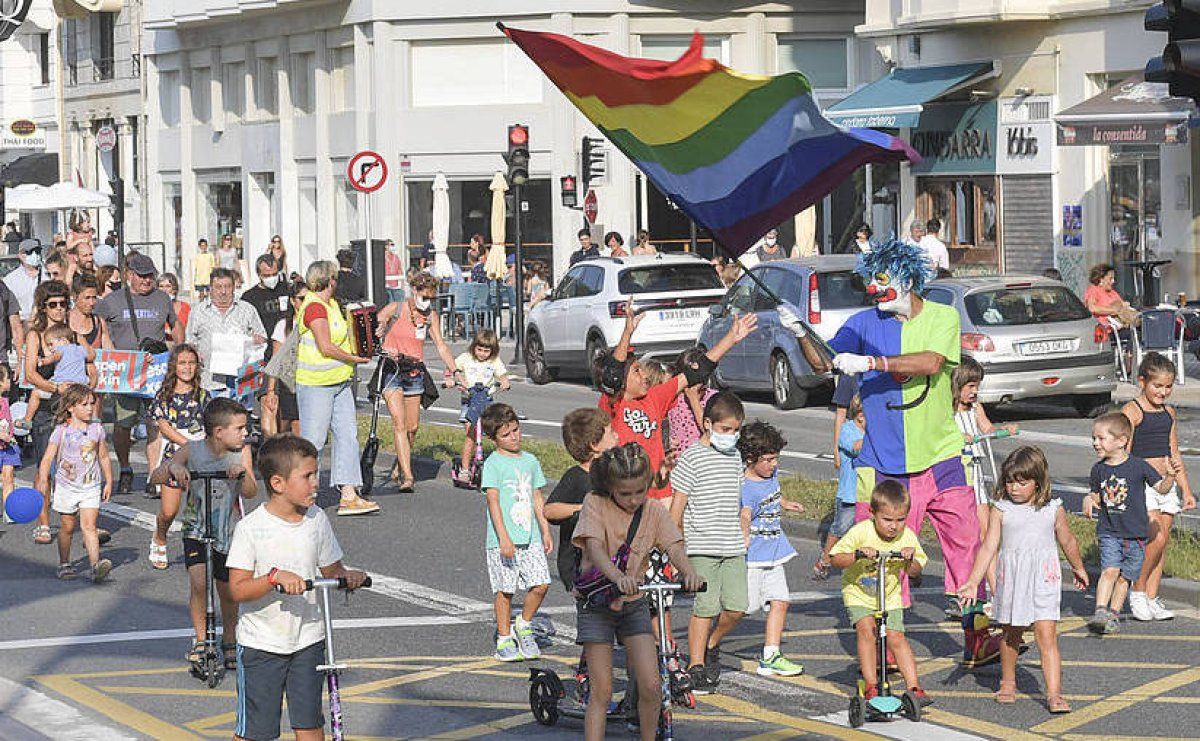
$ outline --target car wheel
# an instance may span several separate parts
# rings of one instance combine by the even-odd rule
[[[599,379],[595,371],[597,359],[608,350],[607,346],[602,337],[593,334],[589,337],[586,347],[586,375],[590,379],[593,390],[599,390]]]
[[[807,400],[807,391],[798,385],[787,358],[784,354],[778,352],[772,355],[771,366],[771,375],[773,399],[776,407],[783,410],[790,410],[804,406]]]
[[[556,375],[546,364],[544,348],[539,335],[534,332],[529,332],[526,340],[525,357],[525,363],[528,379],[536,384],[542,385],[552,382]]]
[[[1112,402],[1111,394],[1105,393],[1099,394],[1089,394],[1079,395],[1073,398],[1072,403],[1078,413],[1085,418],[1094,418],[1106,412],[1110,407]]]

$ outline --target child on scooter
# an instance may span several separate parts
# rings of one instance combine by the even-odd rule
[[[682,536],[663,507],[645,505],[654,473],[649,456],[637,444],[629,443],[605,451],[591,467],[592,493],[584,499],[572,542],[583,551],[579,572],[586,574],[595,567],[622,595],[610,604],[594,606],[579,598],[576,603],[577,642],[583,646],[590,674],[591,690],[585,716],[585,740],[596,741],[605,737],[606,718],[612,693],[614,636],[624,643],[629,674],[636,677],[639,724],[642,741],[655,739],[662,699],[662,689],[646,600],[637,590],[649,563],[649,553],[652,548],[664,550],[681,575],[686,589],[695,591],[702,583],[686,556]],[[623,566],[616,561],[623,550],[628,556]]]
[[[482,329],[476,333],[466,351],[455,358],[455,366],[461,373],[459,384],[462,395],[459,422],[464,425],[464,440],[462,445],[460,474],[468,479],[475,444],[474,420],[469,418],[471,390],[478,384],[485,388],[489,405],[497,390],[509,390],[511,386],[506,367],[500,358],[500,345],[495,332],[489,329]]]
[[[986,456],[988,451],[982,444],[973,442],[977,436],[991,433],[999,427],[990,421],[982,404],[978,403],[979,386],[985,374],[981,364],[967,356],[963,356],[960,363],[951,373],[955,420],[973,456]],[[968,482],[974,490],[982,543],[986,539],[989,523],[991,494],[981,482],[972,480]],[[1012,423],[999,426],[1013,435],[1018,434],[1018,426]],[[994,575],[988,575],[989,589],[994,591]],[[969,477],[973,468],[966,466]]]
[[[203,413],[204,440],[189,440],[151,474],[150,482],[187,493],[182,520],[184,558],[190,584],[189,609],[196,638],[187,656],[189,662],[196,664],[204,660],[206,593],[205,568],[207,556],[205,512],[203,499],[206,494],[205,482],[192,482],[190,472],[227,473],[229,480],[211,481],[211,529],[215,540],[212,556],[213,578],[219,599],[223,632],[222,649],[226,670],[237,669],[235,639],[238,621],[238,607],[230,592],[227,561],[233,528],[232,521],[238,498],[253,498],[257,492],[250,449],[246,444],[248,413],[239,403],[226,397],[210,401]]]
[[[868,701],[878,696],[878,661],[882,658],[876,655],[877,625],[875,615],[878,608],[875,591],[876,557],[880,551],[899,551],[905,561],[892,561],[887,564],[886,605],[887,609],[887,642],[908,688],[926,706],[933,701],[920,687],[914,656],[905,635],[900,579],[902,571],[910,577],[919,576],[927,559],[916,535],[905,525],[910,507],[908,493],[899,482],[887,478],[877,484],[872,492],[870,504],[871,519],[856,524],[831,548],[830,559],[833,566],[843,570],[843,601],[852,624],[856,629],[859,666],[866,688],[863,698]]]
[[[755,613],[761,609],[766,611],[765,640],[757,670],[759,675],[796,676],[804,672],[803,666],[784,657],[780,650],[790,599],[784,564],[796,556],[796,552],[780,524],[783,510],[800,513],[804,511],[802,504],[783,498],[777,474],[780,453],[787,443],[779,430],[768,423],[757,420],[742,427],[738,446],[744,466],[740,517],[742,530],[747,544],[748,604],[747,613]]]
[[[165,441],[162,453],[163,462],[169,461],[178,449],[190,441],[204,439],[202,414],[209,400],[209,393],[200,385],[199,378],[201,361],[197,350],[192,345],[180,344],[173,349],[169,357],[166,375],[151,410],[151,418]],[[179,510],[182,491],[167,484],[158,487],[160,501],[155,530],[149,548],[148,559],[153,567],[160,570],[168,568],[167,547],[167,533]]]
[[[266,485],[269,500],[247,515],[235,528],[226,563],[229,573],[229,592],[234,601],[242,604],[237,651],[238,692],[234,739],[274,739],[280,736],[281,705],[286,691],[289,719],[297,741],[318,741],[324,738],[322,711],[323,676],[316,668],[324,662],[324,624],[315,593],[305,591],[305,579],[345,577],[349,590],[359,588],[367,577],[363,571],[345,569],[341,561],[343,554],[326,514],[316,504],[318,451],[308,440],[286,433],[265,441],[258,454],[259,472]],[[287,594],[275,591],[280,586]]]
[[[553,550],[553,540],[543,510],[542,489],[547,483],[537,457],[521,449],[521,431],[518,417],[510,405],[497,403],[487,407],[481,419],[483,432],[498,446],[484,463],[481,485],[486,495],[488,509],[486,551],[488,574],[493,593],[497,632],[495,659],[508,662],[540,658],[541,654],[532,629],[532,621],[546,594],[550,580],[546,557]],[[527,589],[521,615],[510,625],[513,595],[522,585]]]
[[[49,494],[51,469],[55,469],[55,482],[51,507],[60,514],[60,529],[58,535],[59,565],[56,576],[63,580],[74,579],[76,575],[70,557],[72,537],[76,529],[80,528],[90,564],[90,577],[95,584],[103,581],[111,571],[113,563],[100,557],[97,525],[100,502],[110,499],[113,481],[110,457],[103,426],[94,420],[98,398],[90,388],[81,384],[69,384],[62,393],[55,412],[56,426],[51,435],[37,474],[36,489]]]
[[[972,572],[957,594],[966,605],[976,600],[980,583],[993,563],[996,575],[996,589],[993,595],[993,619],[1003,626],[1005,639],[1001,649],[1001,680],[996,702],[1010,704],[1016,702],[1016,666],[1024,632],[1032,627],[1036,636],[1045,683],[1048,710],[1055,714],[1070,712],[1070,707],[1061,694],[1061,660],[1057,639],[1062,583],[1058,549],[1060,544],[1073,570],[1076,589],[1085,590],[1089,582],[1076,538],[1070,528],[1060,499],[1051,499],[1051,485],[1047,461],[1042,451],[1036,447],[1024,446],[1010,454],[1003,463],[989,514],[991,521],[986,538],[977,554]]]

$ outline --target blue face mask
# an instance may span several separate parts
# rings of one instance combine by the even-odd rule
[[[732,455],[737,453],[737,447],[740,437],[740,432],[728,433],[720,433],[710,430],[709,437],[712,448],[718,452],[728,455]]]

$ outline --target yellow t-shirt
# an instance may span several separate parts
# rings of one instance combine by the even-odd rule
[[[892,541],[885,541],[877,534],[873,521],[867,520],[854,525],[831,549],[830,556],[845,553],[853,554],[857,549],[872,548],[878,551],[898,551],[907,547],[914,547],[914,560],[924,567],[928,559],[920,544],[916,534],[906,527],[898,538]],[[843,572],[843,598],[845,606],[876,610],[876,566],[874,561],[860,559]],[[904,568],[903,561],[888,562],[887,571],[886,599],[888,610],[898,610],[903,608],[900,584],[900,576]]]
[[[205,286],[209,285],[212,271],[215,265],[214,255],[210,252],[196,252],[193,257],[193,284],[197,286]]]

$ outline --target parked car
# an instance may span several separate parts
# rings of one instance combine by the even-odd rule
[[[729,290],[722,302],[711,309],[711,315],[700,332],[699,344],[711,348],[726,332],[734,314],[752,311],[758,315],[758,325],[751,335],[722,358],[714,375],[716,384],[738,391],[771,391],[776,407],[792,409],[805,405],[814,393],[826,390],[832,385],[831,375],[814,372],[801,353],[798,342],[791,333],[780,325],[774,299],[749,275],[743,275]],[[853,255],[824,255],[762,263],[749,271],[775,295],[800,309],[804,318],[820,337],[829,340],[850,316],[870,305],[861,282],[854,272],[857,257]]]
[[[632,298],[635,311],[647,313],[632,337],[632,345],[638,356],[672,360],[685,349],[694,346],[709,307],[718,303],[726,291],[711,262],[692,254],[661,254],[652,256],[586,259],[571,267],[554,290],[528,313],[525,336],[525,360],[528,377],[535,383],[544,385],[565,371],[590,378],[593,359],[618,343],[625,325],[625,302]]]
[[[1063,282],[1034,276],[1002,276],[994,277],[937,279],[928,285],[926,299],[955,307],[961,316],[961,351],[982,364],[986,372],[978,396],[982,403],[993,404],[1033,398],[1068,397],[1081,416],[1095,416],[1107,409],[1116,384],[1114,358],[1108,339],[1078,297]]]

